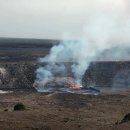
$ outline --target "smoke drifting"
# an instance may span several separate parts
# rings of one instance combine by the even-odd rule
[[[37,74],[37,78],[36,82],[38,82],[40,86],[44,86],[47,83],[48,79],[52,78],[57,74],[65,74],[66,72],[66,68],[64,64],[66,62],[70,62],[74,63],[71,66],[71,70],[77,82],[76,85],[81,85],[81,81],[82,77],[86,70],[89,66],[91,62],[98,59],[104,52],[118,47],[118,53],[114,53],[110,55],[114,57],[114,60],[121,60],[123,59],[122,54],[122,47],[126,48],[130,47],[130,21],[129,12],[130,12],[128,7],[130,4],[129,2],[128,4],[128,0],[113,0],[115,1],[109,0],[110,1],[99,0],[97,4],[95,0],[90,1],[92,2],[88,1],[88,5],[91,5],[90,7],[88,6],[87,17],[88,15],[87,20],[84,25],[82,29],[82,35],[75,40],[73,40],[72,35],[71,33],[67,34],[60,43],[59,45],[55,45],[55,46],[51,48],[50,53],[46,57],[38,59],[40,60],[38,61],[42,63],[46,62],[48,63],[46,66],[38,68],[36,72]],[[96,3],[94,4],[91,3]]]

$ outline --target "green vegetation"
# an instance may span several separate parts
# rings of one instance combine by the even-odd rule
[[[64,122],[66,123],[70,121],[70,119],[68,118],[64,118]]]
[[[26,110],[26,109],[25,105],[21,103],[17,103],[14,107],[14,111],[21,111]]]

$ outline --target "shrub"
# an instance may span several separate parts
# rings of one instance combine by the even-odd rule
[[[14,111],[22,111],[26,109],[25,105],[21,103],[17,103],[14,107]]]
[[[70,119],[68,118],[64,118],[64,122],[66,123],[69,122]]]
[[[37,128],[33,128],[30,130],[50,130],[52,129],[48,126],[43,126],[45,127]]]
[[[48,126],[46,126],[45,125],[44,130],[50,130],[52,129]]]
[[[8,109],[3,110],[6,111],[8,111]]]
[[[81,126],[82,125],[78,125],[79,129]]]
[[[123,123],[130,121],[130,113],[126,114],[122,120],[121,120],[120,124]]]

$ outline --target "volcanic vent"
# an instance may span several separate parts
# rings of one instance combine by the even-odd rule
[[[86,86],[85,89],[82,85],[82,78],[92,59],[94,59],[95,55],[94,53],[88,54],[86,56],[86,50],[87,46],[86,42],[80,41],[82,42],[76,41],[62,41],[61,43],[52,47],[50,51],[49,55],[45,56],[44,58],[40,58],[39,61],[39,66],[36,72],[36,80],[34,84],[35,88],[37,88],[38,91],[46,92],[55,91],[63,92],[80,93],[86,93],[84,94],[92,93],[96,94],[100,92],[99,91],[93,88],[89,87]],[[90,47],[89,49],[91,50],[92,48]],[[79,53],[76,52],[81,52]]]
[[[36,71],[36,79],[34,85],[37,89],[39,91],[69,91],[73,92],[77,91],[82,90],[83,92],[87,90],[87,91],[91,90],[93,91],[100,92],[94,88],[85,84],[82,84],[83,77],[86,71],[89,67],[93,61],[101,60],[103,60],[99,58],[102,58],[106,60],[109,59],[109,50],[115,50],[116,46],[112,44],[110,44],[103,42],[101,46],[98,42],[92,42],[85,40],[80,39],[82,40],[77,41],[69,40],[62,41],[58,44],[54,46],[50,49],[50,53],[46,56],[42,58],[39,59],[39,66],[37,70]],[[124,53],[122,50],[121,44],[117,49],[116,53],[112,51],[111,58],[113,55],[114,59],[111,60],[122,60],[124,56],[120,54]],[[126,47],[123,49],[127,52]],[[106,54],[106,56],[102,57],[103,54]],[[126,53],[125,52],[126,56],[129,53]],[[94,82],[91,84],[94,85]]]
[[[36,81],[38,82],[35,82],[34,87],[40,92],[57,92],[70,93],[85,94],[90,94],[97,95],[101,92],[100,91],[92,87],[84,87],[80,85],[76,85],[75,79],[72,77],[54,77],[56,78],[52,78],[48,80],[44,86],[44,87],[41,85],[39,84],[42,84],[42,80],[41,82]]]

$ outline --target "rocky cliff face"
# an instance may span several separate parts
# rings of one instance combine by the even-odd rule
[[[33,85],[35,78],[35,76],[36,64],[28,63],[20,63],[22,64],[18,63],[17,64],[13,63],[3,63],[1,64],[0,65],[0,89],[28,89],[33,90],[34,88],[33,89]]]
[[[130,87],[130,62],[126,61],[122,62],[95,62],[91,63],[91,64],[89,68],[84,75],[83,79],[82,80],[84,86],[89,86],[93,85],[91,86],[106,87]]]
[[[130,62],[93,62],[85,73],[83,77],[82,82],[84,87],[90,86],[107,87],[129,87],[130,85]],[[35,73],[37,66],[37,64],[35,63],[1,63],[0,66],[0,89],[6,90],[13,89],[18,90],[25,89],[34,90],[34,89],[33,85],[36,78],[36,74]],[[70,81],[67,79],[66,77],[67,81]],[[73,83],[73,80],[72,81]]]

